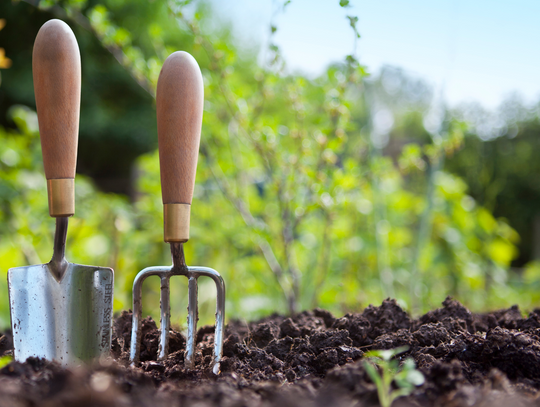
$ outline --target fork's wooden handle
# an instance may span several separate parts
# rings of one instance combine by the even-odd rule
[[[35,40],[33,52],[33,78],[45,174],[48,182],[49,208],[50,215],[54,217],[63,216],[71,216],[74,212],[74,180],[76,168],[79,118],[81,86],[81,66],[79,49],[75,36],[67,24],[59,20],[50,20],[41,27]]]
[[[204,91],[202,75],[198,65],[194,58],[188,53],[179,51],[169,55],[163,66],[158,81],[156,96],[158,137],[161,177],[162,195],[164,207],[165,235],[165,242],[186,242],[189,238],[189,217],[193,194],[198,156],[203,113]]]

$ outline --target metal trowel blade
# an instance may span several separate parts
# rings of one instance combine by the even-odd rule
[[[29,357],[38,357],[56,361],[63,365],[72,365],[106,356],[110,349],[113,300],[113,269],[91,266],[68,263],[67,271],[58,282],[46,264],[13,268],[8,271],[8,284],[15,360],[23,362]]]

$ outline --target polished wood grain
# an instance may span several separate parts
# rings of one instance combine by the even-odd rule
[[[81,83],[81,66],[79,49],[75,36],[67,24],[59,20],[50,20],[41,27],[35,40],[33,52],[33,79],[45,173],[47,179],[74,178],[76,169]]]
[[[203,110],[204,96],[204,89],[201,71],[195,59],[188,53],[179,51],[170,55],[165,62],[159,76],[156,95],[158,138],[161,176],[162,196],[164,204],[191,204],[193,195],[198,157]]]

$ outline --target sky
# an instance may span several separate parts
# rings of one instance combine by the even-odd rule
[[[354,36],[348,24],[347,15],[359,16],[358,28],[361,36],[357,43],[357,57],[375,75],[384,64],[401,67],[412,77],[424,79],[443,95],[451,106],[474,101],[479,102],[487,108],[494,108],[510,94],[518,92],[529,104],[540,99],[540,0],[350,0],[351,7],[346,9],[339,7],[339,0],[292,0],[282,13],[273,14],[280,1],[264,0],[213,0],[216,10],[224,20],[232,22],[237,37],[252,45],[266,43],[271,19],[278,28],[275,38],[291,71],[300,71],[311,76],[319,75],[330,63],[341,60],[354,49]]]

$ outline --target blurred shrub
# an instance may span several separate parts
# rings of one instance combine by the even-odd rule
[[[475,105],[463,106],[454,114],[471,123],[466,133],[463,148],[448,163],[447,168],[464,179],[469,186],[471,195],[483,206],[499,217],[504,217],[519,232],[521,239],[519,256],[511,266],[523,268],[528,261],[540,259],[540,211],[538,207],[540,200],[540,162],[537,158],[540,153],[540,104],[525,104],[518,96],[513,95],[503,102],[495,112],[488,112]]]

